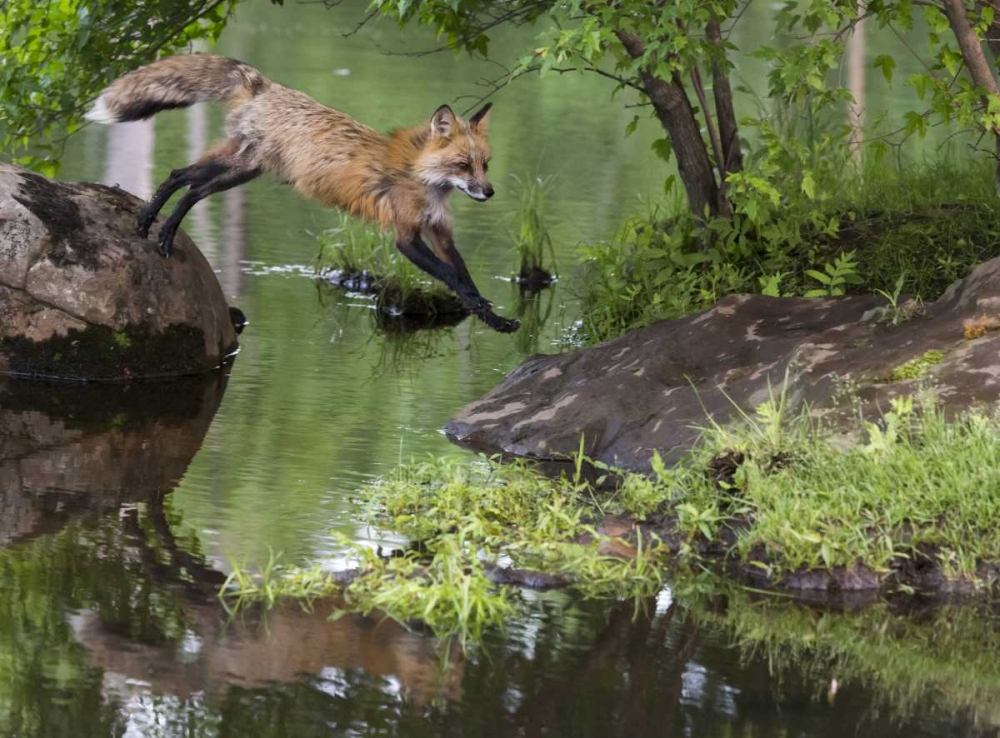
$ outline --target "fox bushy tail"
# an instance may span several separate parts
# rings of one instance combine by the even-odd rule
[[[163,110],[186,107],[202,101],[221,101],[233,108],[263,90],[270,83],[256,69],[245,63],[225,57],[201,53],[168,57],[132,71],[117,79],[104,89],[85,116],[89,120],[101,123],[111,123],[146,119]]]

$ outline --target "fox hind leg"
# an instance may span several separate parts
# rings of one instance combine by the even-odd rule
[[[205,183],[227,171],[228,167],[224,160],[212,159],[204,159],[187,167],[172,171],[168,178],[160,185],[151,199],[140,211],[135,234],[141,238],[146,238],[152,225],[160,211],[173,194],[184,187],[196,187]]]
[[[181,221],[196,203],[212,194],[230,189],[250,181],[263,173],[260,167],[234,163],[231,167],[224,169],[211,179],[190,187],[178,202],[176,206],[161,228],[158,235],[158,252],[165,257],[170,256],[173,250],[173,241]]]

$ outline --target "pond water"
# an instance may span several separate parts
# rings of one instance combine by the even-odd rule
[[[448,735],[463,736],[942,735],[995,734],[1000,721],[997,619],[991,609],[928,609],[902,617],[886,603],[851,616],[852,602],[826,611],[697,580],[675,584],[646,603],[586,603],[566,593],[526,594],[530,613],[467,655],[443,651],[431,638],[389,622],[348,616],[328,623],[326,606],[308,614],[295,607],[229,624],[216,594],[234,560],[259,569],[277,551],[287,560],[344,565],[336,534],[377,545],[382,542],[359,522],[351,500],[358,487],[414,454],[470,456],[448,443],[439,430],[454,411],[484,393],[531,352],[559,350],[571,330],[575,305],[568,278],[532,301],[501,280],[516,267],[506,227],[516,208],[510,177],[555,176],[549,212],[561,274],[573,273],[578,242],[610,236],[626,214],[644,214],[663,190],[663,170],[649,150],[659,131],[646,122],[628,139],[621,135],[634,112],[606,102],[612,89],[600,78],[565,75],[525,81],[497,95],[492,126],[494,199],[487,205],[454,199],[457,240],[483,292],[506,314],[520,315],[525,326],[514,337],[493,333],[471,319],[451,328],[407,335],[378,324],[369,302],[325,287],[311,278],[318,233],[336,224],[335,216],[268,178],[211,199],[188,216],[185,226],[215,266],[227,297],[251,319],[229,376],[156,385],[98,389],[0,384],[0,734],[15,736],[195,736]],[[444,55],[391,57],[384,51],[432,48],[434,39],[380,24],[344,39],[362,8],[256,3],[243,6],[218,49],[257,65],[267,77],[300,88],[380,129],[413,124],[460,95],[477,95],[496,67]],[[220,129],[219,111],[194,109],[108,130],[90,127],[69,142],[62,177],[115,183],[144,196],[173,169],[195,158]],[[523,45],[523,33],[496,38],[499,53]],[[753,83],[765,70],[749,61],[740,73]]]

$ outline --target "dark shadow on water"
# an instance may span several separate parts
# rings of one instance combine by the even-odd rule
[[[421,331],[456,327],[470,317],[468,313],[455,311],[437,314],[411,315],[396,315],[376,310],[373,314],[376,327],[387,336],[396,337],[405,337]]]

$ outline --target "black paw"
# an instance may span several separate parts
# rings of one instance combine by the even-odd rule
[[[479,316],[489,327],[496,331],[503,333],[512,333],[518,330],[520,326],[520,322],[515,319],[509,319],[496,314],[491,311],[489,311],[484,314]]]
[[[139,219],[138,219],[135,231],[136,236],[143,239],[147,238],[154,219],[154,217],[146,216],[140,213]]]
[[[173,253],[173,234],[166,233],[168,234],[161,233],[158,242],[158,246],[157,250],[160,255],[168,259]]]

